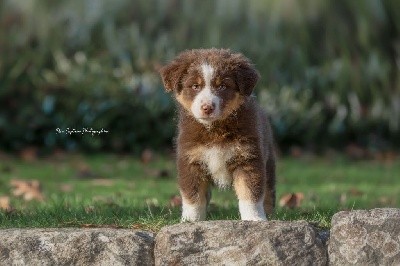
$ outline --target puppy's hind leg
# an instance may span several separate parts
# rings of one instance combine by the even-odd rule
[[[264,198],[264,208],[266,212],[268,215],[272,215],[274,212],[276,199],[275,184],[276,177],[275,166],[275,160],[272,158],[267,161],[266,168],[266,190]]]

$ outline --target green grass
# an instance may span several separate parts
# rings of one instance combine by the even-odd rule
[[[15,210],[10,212],[0,211],[0,228],[19,227],[86,227],[103,226],[146,229],[156,231],[164,225],[178,223],[180,214],[179,207],[170,207],[170,198],[178,194],[175,177],[176,173],[173,159],[159,155],[148,165],[133,157],[102,154],[99,155],[68,155],[58,159],[43,159],[32,162],[25,162],[15,158],[4,158],[0,163],[0,196],[11,196],[11,202]],[[339,210],[358,209],[366,209],[378,207],[400,207],[400,161],[387,162],[365,161],[351,162],[342,157],[336,158],[301,159],[285,158],[279,160],[277,170],[278,174],[277,189],[278,200],[284,194],[294,192],[303,192],[305,197],[301,207],[292,210],[278,207],[275,215],[270,219],[289,220],[305,219],[323,228],[329,227],[332,215]],[[215,191],[208,214],[208,219],[239,219],[237,204],[233,191]],[[8,181],[15,179],[36,179],[41,181],[45,202],[28,201],[12,196],[12,189]],[[65,192],[66,187],[70,190]]]

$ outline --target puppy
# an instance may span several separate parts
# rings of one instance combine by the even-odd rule
[[[177,165],[179,185],[182,201],[182,221],[195,221],[204,220],[206,216],[206,208],[210,198],[210,185],[214,184],[220,188],[227,188],[233,186],[239,201],[239,209],[242,220],[266,220],[266,213],[272,214],[275,203],[275,157],[273,151],[273,141],[270,126],[266,116],[251,95],[254,88],[259,78],[259,74],[249,60],[241,54],[236,53],[223,49],[200,49],[184,51],[169,64],[161,68],[160,72],[166,92],[172,92],[178,104],[179,115],[177,145]]]

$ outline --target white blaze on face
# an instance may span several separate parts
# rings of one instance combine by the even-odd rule
[[[202,67],[202,72],[205,83],[205,88],[210,88],[211,86],[211,81],[213,77],[214,71],[213,67],[207,64],[202,64],[201,69]]]
[[[191,110],[195,118],[199,120],[202,123],[206,124],[210,124],[214,120],[218,118],[220,114],[220,98],[212,93],[211,88],[211,81],[214,75],[214,68],[208,64],[202,64],[201,67],[203,77],[205,85],[203,89],[198,93],[193,102],[191,106]],[[203,113],[202,108],[203,104],[214,106],[214,112],[208,116]]]

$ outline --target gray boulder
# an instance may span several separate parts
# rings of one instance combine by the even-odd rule
[[[400,265],[400,209],[387,208],[385,209],[375,209],[368,211],[363,210],[339,212],[333,216],[329,244],[328,243],[329,253],[330,265],[349,265],[353,264],[360,265]]]
[[[154,265],[153,249],[154,247],[154,239],[152,233],[140,231],[119,229],[83,229],[70,228],[66,229],[12,229],[0,230],[0,265]]]
[[[278,221],[262,222],[238,221],[208,221],[210,222],[187,223],[165,227],[156,235],[155,256],[155,265],[162,265],[327,265],[327,252],[324,244],[315,229],[305,221],[289,222]]]

